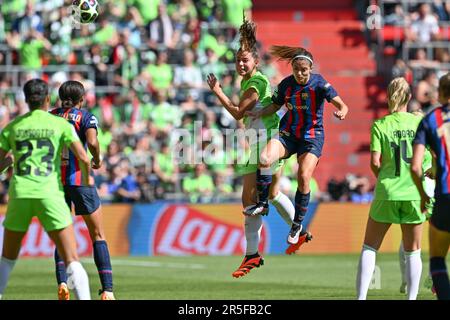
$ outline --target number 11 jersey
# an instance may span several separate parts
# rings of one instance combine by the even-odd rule
[[[24,115],[18,117],[6,126],[2,131],[0,135],[0,148],[6,151],[12,150],[14,158],[14,172],[9,189],[9,195],[11,199],[25,198],[36,199],[41,199],[64,196],[60,173],[61,153],[63,147],[68,146],[79,139],[73,127],[64,119],[60,118],[42,110],[35,110]]]
[[[412,142],[415,136],[419,124],[422,118],[407,112],[395,112],[375,121],[371,130],[371,143],[370,148],[372,152],[381,152],[381,165],[375,190],[375,200],[390,200],[401,201],[420,200],[420,194],[412,179],[410,169],[413,151]]]

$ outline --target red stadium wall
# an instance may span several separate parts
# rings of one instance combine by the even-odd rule
[[[345,121],[339,121],[333,116],[334,106],[326,102],[324,112],[325,143],[321,160],[314,174],[322,190],[326,189],[328,181],[332,178],[342,181],[349,173],[367,176],[373,184],[375,180],[370,170],[370,128],[373,121],[386,113],[384,80],[376,74],[376,62],[367,44],[363,31],[363,22],[359,21],[352,1],[297,1],[283,0],[274,2],[269,0],[254,1],[252,16],[258,27],[258,38],[262,44],[263,52],[273,45],[302,46],[312,52],[315,60],[314,72],[320,73],[337,91],[350,110]],[[292,72],[288,63],[279,63],[280,72],[285,76]]]

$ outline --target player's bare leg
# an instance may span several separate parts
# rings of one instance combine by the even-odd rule
[[[94,247],[94,258],[99,274],[102,284],[102,288],[100,291],[100,300],[116,300],[113,293],[112,276],[112,270],[109,253],[103,228],[101,210],[99,207],[96,211],[91,214],[82,216],[88,228],[91,240]]]

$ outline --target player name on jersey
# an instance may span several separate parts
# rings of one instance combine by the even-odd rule
[[[416,132],[413,130],[397,130],[393,131],[394,138],[408,138],[413,139],[415,136]]]
[[[54,130],[50,129],[18,129],[16,132],[16,139],[19,140],[26,140],[37,139],[48,138],[53,137],[55,133]]]
[[[81,119],[82,115],[77,113],[78,114],[73,113],[63,112],[55,113],[55,115],[56,115],[63,118],[77,122],[79,122]]]

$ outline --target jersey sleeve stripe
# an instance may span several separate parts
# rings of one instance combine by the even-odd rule
[[[301,107],[302,102],[301,101],[301,90],[299,90],[295,95],[295,101],[294,108],[296,109],[298,117],[297,127],[296,128],[295,135],[297,138],[301,138],[300,137],[301,130],[304,125],[305,116],[302,108]]]
[[[312,116],[312,122],[310,130],[309,129],[310,138],[315,138],[315,131],[314,127],[317,121],[317,116],[316,111],[317,113],[316,98],[316,94],[314,89],[311,88],[309,89],[310,93],[311,110]]]
[[[441,147],[443,151],[441,156],[443,159],[441,160],[443,165],[443,176],[441,181],[444,182],[445,180],[445,186],[443,182],[442,188],[442,192],[445,193],[449,193],[450,189],[450,165],[449,152],[447,144],[445,139],[445,135],[444,134],[440,137]],[[436,111],[436,117],[437,127],[438,129],[442,127],[444,123],[443,117],[442,115],[442,111],[439,107]]]
[[[288,120],[285,125],[283,129],[282,127],[283,130],[290,131],[290,128],[292,124],[293,118],[293,110],[291,110],[288,108],[287,107],[288,111]],[[288,87],[287,91],[286,92],[286,97],[289,96],[290,96],[292,88],[293,87]],[[289,103],[287,102],[289,101],[285,101],[285,104]]]

